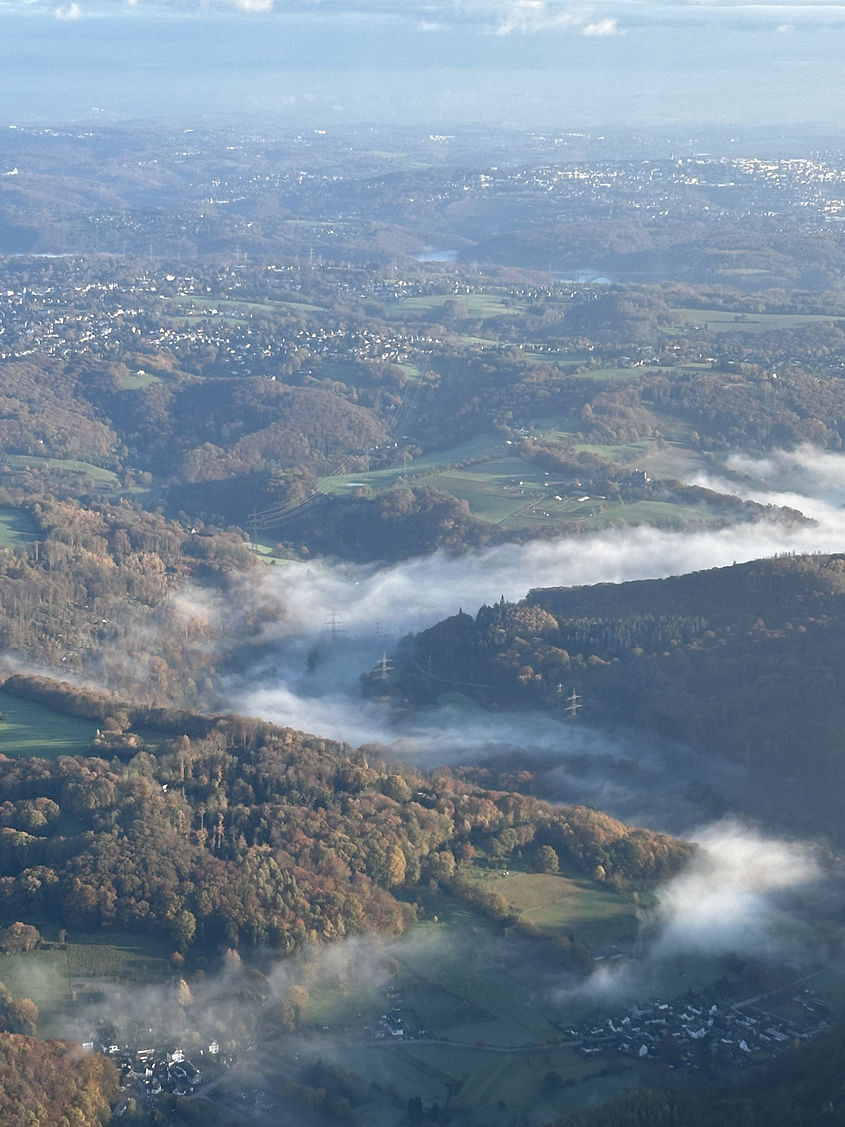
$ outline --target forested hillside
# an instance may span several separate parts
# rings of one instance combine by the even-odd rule
[[[845,777],[842,741],[845,674],[845,557],[797,555],[653,581],[533,591],[520,603],[483,606],[475,617],[463,613],[423,632],[397,655],[396,685],[416,701],[432,700],[452,688],[496,706],[531,705],[563,716],[567,700],[574,691],[580,707],[575,721],[601,727],[618,726],[682,741],[707,754],[740,762],[775,786],[779,817],[796,825],[823,827],[837,837]]]
[[[101,1127],[112,1120],[111,1106],[118,1094],[117,1071],[112,1062],[104,1057],[81,1053],[78,1046],[62,1041],[44,1041],[0,1031],[0,1120],[11,1127],[35,1124],[53,1127]]]
[[[253,947],[266,944],[283,953],[309,940],[326,940],[360,932],[400,932],[414,916],[414,901],[432,879],[461,894],[461,880],[478,857],[545,868],[550,860],[615,886],[673,875],[690,855],[690,847],[665,836],[630,828],[602,813],[581,808],[556,808],[529,797],[472,787],[443,768],[433,774],[391,768],[361,751],[247,718],[206,719],[126,711],[120,704],[67,690],[68,703],[78,713],[87,700],[90,715],[106,715],[91,756],[24,760],[0,759],[4,801],[0,809],[0,910],[11,918],[42,919],[70,929],[122,928],[163,933],[182,951],[194,944]],[[144,742],[131,731],[133,720],[139,724],[186,723],[192,733]],[[15,677],[5,688],[44,701],[63,696],[49,682]],[[505,902],[481,906],[507,917]]]
[[[148,702],[196,706],[213,686],[214,671],[224,657],[225,644],[213,650],[206,643],[221,624],[214,608],[258,562],[247,550],[241,535],[194,528],[192,532],[125,497],[114,501],[91,498],[56,497],[36,475],[30,482],[32,492],[19,511],[26,516],[27,535],[18,543],[0,547],[0,645],[12,662],[23,660],[71,672]],[[234,604],[224,612],[233,629],[230,641],[244,640],[256,630],[244,608]],[[205,595],[182,603],[179,595],[188,582]],[[0,490],[0,506],[13,497],[20,504],[20,493]],[[265,622],[280,612],[268,604],[261,609]]]

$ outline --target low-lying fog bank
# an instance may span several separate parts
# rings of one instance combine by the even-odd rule
[[[530,588],[653,578],[726,565],[781,553],[834,552],[845,546],[845,512],[839,506],[840,481],[845,480],[845,456],[806,448],[757,460],[741,456],[728,459],[723,470],[697,482],[746,498],[796,508],[817,521],[813,527],[788,526],[774,518],[713,531],[679,532],[643,527],[616,529],[592,536],[501,547],[453,558],[440,553],[387,567],[291,563],[266,575],[262,592],[284,603],[287,613],[265,631],[272,653],[227,686],[227,707],[356,745],[382,744],[390,756],[428,765],[477,763],[506,757],[538,764],[548,782],[548,798],[589,803],[624,818],[678,833],[714,814],[763,809],[766,789],[747,786],[741,769],[712,764],[687,749],[661,745],[624,732],[611,739],[591,731],[584,713],[575,724],[533,714],[488,714],[466,702],[453,700],[410,716],[395,717],[383,704],[360,697],[360,676],[386,657],[400,639],[462,609],[474,615],[481,603],[521,599]]]

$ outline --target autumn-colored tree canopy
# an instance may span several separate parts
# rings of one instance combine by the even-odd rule
[[[593,809],[556,807],[519,794],[483,789],[442,768],[433,774],[381,763],[377,756],[265,722],[234,716],[214,719],[173,712],[171,721],[187,720],[192,736],[164,730],[139,751],[131,747],[122,758],[62,757],[56,761],[0,759],[4,802],[0,808],[0,910],[14,918],[48,918],[71,931],[119,928],[163,933],[182,953],[194,943],[294,948],[310,939],[326,940],[361,931],[399,932],[414,916],[409,894],[432,879],[469,896],[456,870],[456,857],[518,861],[552,870],[553,860],[593,878],[598,870],[612,884],[664,878],[678,871],[690,854],[690,847],[667,836],[631,827]],[[35,678],[16,678],[6,686],[36,697],[66,698],[77,708],[114,708],[116,704]],[[126,717],[165,726],[169,714],[141,710]]]
[[[85,1052],[71,1043],[56,1040],[38,1041],[31,1037],[0,1032],[0,1122],[11,1127],[103,1127],[111,1119],[111,1106],[117,1096],[118,1088],[117,1072],[112,1062],[105,1057]]]

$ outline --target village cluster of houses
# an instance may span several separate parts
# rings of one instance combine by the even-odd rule
[[[796,991],[794,987],[732,1004],[691,992],[671,1001],[650,1000],[633,1003],[625,1010],[612,1014],[596,1012],[570,1028],[560,1028],[569,1047],[586,1059],[621,1054],[632,1058],[659,1060],[670,1066],[698,1070],[707,1062],[742,1067],[776,1057],[828,1030],[833,1023],[829,1007],[808,988]],[[401,993],[395,986],[388,990],[389,1005],[377,1020],[363,1027],[368,1038],[385,1043],[431,1039],[432,1034],[418,1024],[415,1014],[407,1022],[401,1009]]]
[[[119,1070],[121,1085],[121,1100],[116,1110],[119,1115],[128,1105],[129,1099],[133,1098],[139,1103],[148,1103],[165,1093],[184,1097],[196,1089],[202,1078],[200,1070],[188,1059],[181,1048],[175,1047],[167,1051],[150,1048],[133,1049],[129,1046],[112,1043],[106,1044],[93,1040],[83,1043],[83,1048],[90,1051],[99,1052],[112,1058]],[[213,1039],[202,1053],[216,1060],[220,1053],[220,1043]]]
[[[705,1054],[715,1054],[723,1061],[741,1066],[778,1055],[830,1028],[830,1012],[822,1002],[806,990],[794,995],[771,995],[763,1005],[762,999],[725,1007],[698,995],[689,994],[672,1002],[635,1003],[626,1013],[601,1019],[590,1018],[567,1031],[579,1054],[587,1058],[616,1053],[642,1058],[659,1058],[670,1064],[698,1068]]]
[[[234,375],[274,373],[288,358],[335,360],[385,360],[400,363],[431,355],[444,344],[437,336],[399,326],[389,332],[362,324],[328,326],[317,321],[285,331],[276,323],[270,331],[262,314],[246,307],[233,319],[225,300],[242,298],[239,270],[222,270],[215,279],[215,295],[211,296],[211,286],[201,285],[189,272],[179,275],[154,271],[131,277],[105,275],[97,282],[79,284],[76,275],[85,268],[72,259],[53,269],[63,274],[49,281],[18,283],[0,289],[0,359],[18,359],[37,353],[64,358],[100,353],[116,345],[133,352],[142,336],[145,350],[158,349],[188,356],[204,352],[217,357]],[[166,320],[158,314],[158,303],[164,298],[175,298],[184,303],[185,317],[178,318],[179,305]],[[242,271],[253,286],[261,283],[262,270]],[[372,284],[358,286],[358,296],[364,296]],[[337,290],[351,290],[348,282],[336,285]],[[143,378],[148,374],[141,369],[136,376]],[[285,297],[295,296],[296,285]]]

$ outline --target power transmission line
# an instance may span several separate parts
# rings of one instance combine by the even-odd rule
[[[583,707],[581,703],[581,697],[573,689],[567,698],[565,698],[564,691],[564,686],[562,682],[558,682],[555,691],[559,710],[562,716],[565,712],[569,719],[574,719],[579,708]]]
[[[343,633],[342,621],[336,609],[332,608],[330,612],[328,621],[324,625],[324,632],[327,633],[332,640],[337,640]]]

